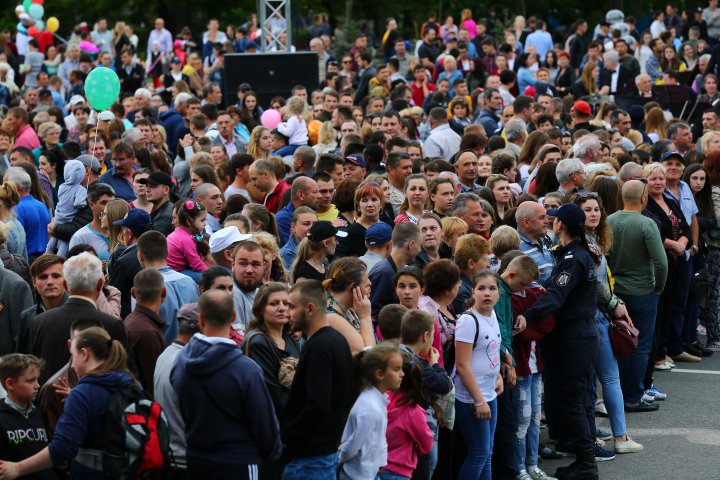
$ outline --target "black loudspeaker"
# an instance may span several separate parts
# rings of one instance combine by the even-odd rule
[[[234,105],[237,101],[237,88],[242,83],[248,83],[258,96],[259,104],[264,108],[268,108],[271,98],[280,95],[287,99],[291,94],[292,86],[301,85],[306,87],[308,94],[319,87],[318,56],[313,52],[298,52],[290,53],[225,54],[224,85],[224,96],[226,105]]]

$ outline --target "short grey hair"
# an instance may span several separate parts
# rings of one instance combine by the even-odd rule
[[[139,95],[143,97],[148,100],[152,98],[152,94],[149,89],[143,88],[139,88],[134,92],[134,96],[138,96]]]
[[[519,229],[519,227],[521,220],[526,219],[533,219],[537,216],[533,207],[536,205],[542,207],[539,203],[531,201],[527,201],[520,204],[517,208],[515,214],[515,219]]]
[[[131,145],[138,141],[142,139],[142,134],[138,128],[132,127],[124,132],[121,137],[122,141],[125,142],[130,143]]]
[[[556,170],[556,178],[560,184],[567,183],[570,179],[572,173],[579,172],[584,170],[583,164],[578,159],[573,158],[561,160],[557,165]]]
[[[481,201],[480,197],[477,194],[469,192],[457,194],[452,203],[451,216],[457,216],[458,213],[463,213],[467,211],[469,202],[475,202],[480,203]]]
[[[635,82],[637,85],[641,81],[643,77],[649,77],[647,78],[651,80],[651,77],[646,73],[641,73],[635,77]],[[702,58],[701,56],[700,58]]]
[[[506,138],[510,142],[520,139],[523,134],[526,133],[526,125],[524,121],[520,119],[513,119],[508,121],[504,128]]]
[[[606,62],[613,62],[618,63],[619,61],[619,54],[614,50],[610,50],[612,51],[605,52],[603,55],[603,60]]]
[[[90,292],[95,291],[99,281],[103,279],[102,264],[98,257],[88,252],[84,252],[76,256],[72,257],[65,262],[63,266],[63,273],[70,293],[77,292]]]
[[[21,167],[11,167],[7,170],[6,177],[7,175],[7,180],[12,182],[19,188],[17,189],[25,192],[29,192],[31,188],[32,183],[30,175]]]
[[[624,164],[620,169],[618,173],[618,177],[623,183],[628,181],[637,177],[643,177],[643,167],[637,163],[632,161]]]
[[[701,61],[710,62],[710,61],[712,58],[711,54],[704,54],[699,57],[699,61]]]
[[[193,98],[194,97],[190,94],[185,92],[180,92],[176,97],[173,102],[174,108],[176,108],[181,104],[187,104],[189,100]]]
[[[589,134],[582,137],[577,140],[573,146],[573,155],[577,158],[581,158],[586,156],[590,150],[599,149],[601,148],[601,144],[600,140],[597,136],[593,134]]]

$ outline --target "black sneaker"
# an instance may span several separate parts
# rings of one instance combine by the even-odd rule
[[[694,348],[702,357],[708,357],[712,356],[714,352],[710,349],[702,345],[699,341],[696,341],[689,345]]]
[[[640,402],[634,403],[625,403],[624,408],[626,412],[646,412],[657,411],[659,408],[659,404],[655,403],[648,403],[642,400]]]

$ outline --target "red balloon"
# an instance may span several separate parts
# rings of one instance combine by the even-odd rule
[[[37,38],[40,34],[41,33],[39,29],[35,26],[34,25],[27,29],[28,35],[34,38]]]
[[[44,0],[31,0],[32,3],[35,4],[43,5],[44,4]]]

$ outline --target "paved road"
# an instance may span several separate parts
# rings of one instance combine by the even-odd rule
[[[712,357],[706,358],[700,363],[679,363],[676,369],[671,372],[656,372],[655,384],[668,395],[667,400],[660,402],[660,408],[657,412],[627,414],[628,431],[631,437],[646,447],[642,453],[618,455],[614,461],[599,462],[600,477],[605,480],[720,480],[720,355],[717,351]],[[542,461],[541,466],[550,476],[557,466],[570,463],[566,461]],[[598,426],[604,430],[611,431],[608,418],[597,418]],[[542,430],[542,437],[546,440],[546,431]],[[607,447],[611,450],[613,442],[609,441]]]

